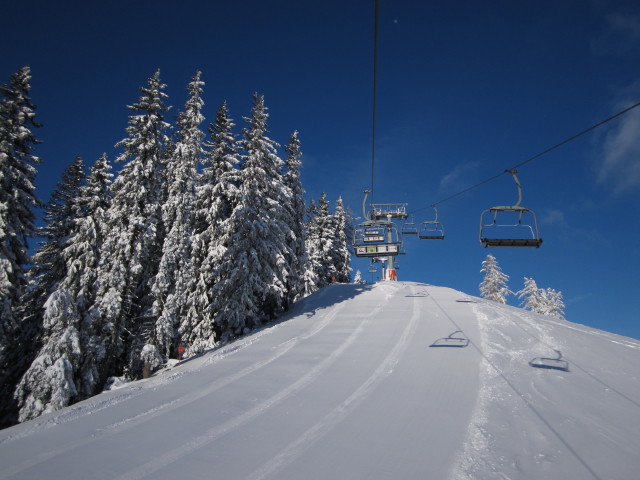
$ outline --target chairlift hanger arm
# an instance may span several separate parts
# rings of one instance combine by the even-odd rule
[[[518,199],[517,203],[513,206],[514,208],[519,207],[522,201],[522,190],[521,185],[517,177],[517,170],[515,169],[509,169],[504,172],[511,174],[517,186],[518,192]]]
[[[367,211],[366,210],[366,201],[368,197],[368,196],[370,192],[371,194],[372,190],[364,190],[364,197],[362,205],[363,211],[363,217],[365,221],[367,221],[371,220]]]
[[[434,223],[438,223],[438,212],[435,204],[434,204],[430,206],[434,209],[435,215]]]

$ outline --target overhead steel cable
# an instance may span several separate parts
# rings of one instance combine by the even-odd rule
[[[376,124],[376,106],[377,78],[377,68],[378,34],[378,24],[379,0],[375,0],[374,17],[374,38],[373,61],[373,76],[372,121],[372,134],[371,157],[371,193],[374,189],[375,155]]]
[[[506,173],[519,167],[531,162],[548,153],[605,124],[619,117],[640,106],[640,101],[606,119],[570,137],[517,164],[512,167],[505,170],[484,180],[446,197],[434,203],[424,207],[418,208],[410,213],[414,213],[424,209],[436,206],[459,196],[481,186],[494,180]]]

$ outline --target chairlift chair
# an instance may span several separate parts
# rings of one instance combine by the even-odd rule
[[[461,329],[453,332],[447,337],[441,338],[435,341],[430,347],[467,347],[469,344],[469,339],[465,337]],[[456,334],[460,334],[457,337]]]
[[[557,354],[557,358],[539,357],[535,358],[529,362],[529,365],[535,368],[552,369],[564,371],[569,372],[569,365],[567,361],[562,358],[562,353],[558,350],[554,350]]]
[[[435,214],[435,218],[431,221],[427,221],[423,222],[420,228],[419,233],[419,239],[424,240],[444,240],[444,226],[438,220],[438,213],[435,205],[432,205]]]
[[[481,214],[479,239],[484,247],[507,248],[539,248],[543,240],[539,237],[537,219],[533,211],[520,205],[522,198],[522,190],[516,174],[517,170],[506,170],[513,175],[518,191],[518,200],[516,204],[511,206],[498,206],[487,209]],[[522,233],[517,236],[513,236],[514,232]]]
[[[413,216],[411,216],[411,219],[403,224],[401,231],[402,236],[403,235],[417,235],[419,230],[417,225],[415,224],[413,220]]]

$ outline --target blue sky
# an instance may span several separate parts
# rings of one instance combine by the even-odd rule
[[[303,153],[303,180],[308,198],[318,198],[324,190],[332,201],[341,195],[356,217],[361,215],[362,190],[370,187],[373,31],[373,1],[176,2],[5,2],[2,8],[4,45],[0,54],[0,82],[6,83],[12,73],[25,64],[32,66],[32,98],[43,126],[36,134],[44,143],[36,150],[43,160],[37,180],[39,196],[46,201],[62,170],[79,154],[90,164],[105,151],[112,160],[119,152],[113,146],[125,136],[129,105],[138,100],[140,87],[159,68],[175,115],[186,101],[186,85],[196,70],[203,71],[206,122],[212,121],[221,102],[227,100],[239,133],[250,110],[252,92],[263,94],[270,113],[271,138],[285,144],[292,129],[299,130]],[[379,21],[378,98],[374,202],[408,202],[417,222],[431,219],[430,205],[500,172],[640,101],[640,5],[634,1],[418,2],[381,0]],[[517,192],[508,174],[439,205],[440,220],[446,225],[445,242],[406,241],[407,255],[400,258],[399,279],[449,286],[477,296],[481,263],[489,252],[496,256],[514,291],[522,288],[524,276],[534,278],[540,286],[563,291],[568,320],[640,339],[638,304],[640,281],[640,108],[520,168],[524,205],[537,213],[544,245],[538,250],[484,250],[478,242],[479,217],[484,208],[515,203]],[[366,273],[368,261],[356,260],[353,267]]]

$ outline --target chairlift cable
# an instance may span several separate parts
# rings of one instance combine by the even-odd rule
[[[372,134],[371,157],[371,193],[374,189],[375,155],[376,124],[376,113],[377,71],[378,31],[378,26],[379,0],[375,0],[374,19],[374,38],[373,61],[373,71],[372,116]]]
[[[458,192],[448,196],[428,206],[422,207],[412,211],[411,213],[413,213],[441,204],[475,189],[500,177],[504,174],[508,172],[533,161],[552,151],[605,124],[640,106],[640,101],[606,119],[570,137],[519,163],[510,168],[477,183]]]

